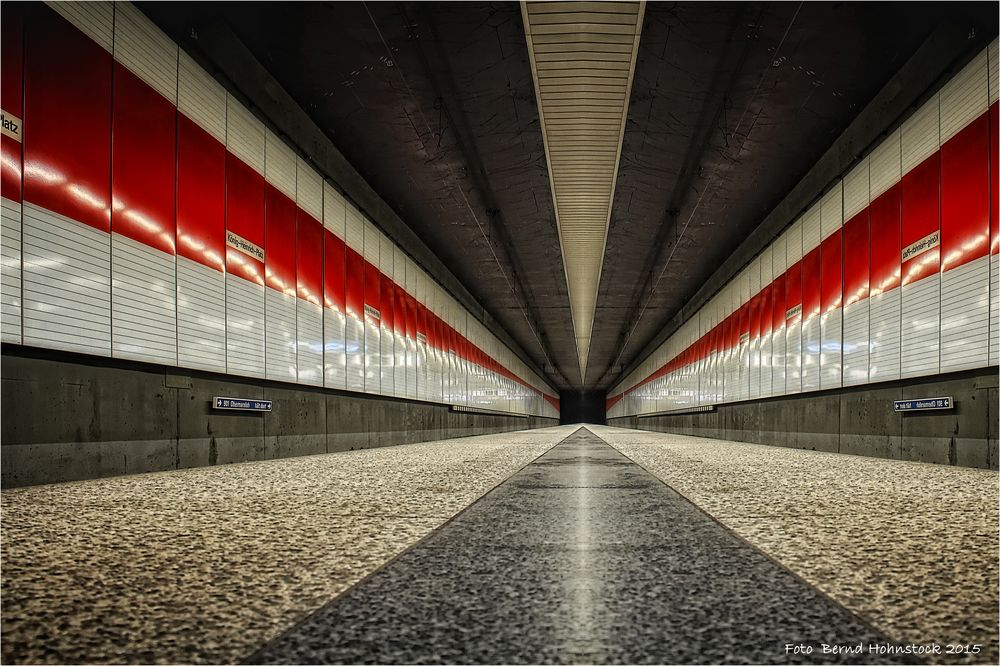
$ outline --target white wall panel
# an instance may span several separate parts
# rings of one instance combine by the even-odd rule
[[[936,152],[940,148],[939,132],[940,126],[939,95],[934,95],[929,99],[909,118],[904,122],[900,130],[901,169],[902,173],[906,174]]]
[[[821,202],[818,202],[807,210],[800,220],[801,230],[802,256],[818,246],[821,239]]]
[[[264,174],[265,156],[265,134],[263,124],[247,109],[231,95],[227,93],[226,140],[227,149],[249,166],[262,175]]]
[[[412,335],[406,337],[406,378],[405,383],[407,398],[417,399],[421,394],[418,384],[418,374],[417,351],[416,330]],[[417,271],[415,263],[407,256],[405,262],[405,289],[408,295],[414,296],[417,292]]]
[[[380,336],[380,389],[383,394],[394,396],[398,395],[395,388],[394,351],[395,344],[394,331],[389,327],[385,312],[389,306],[391,295],[382,292],[382,306],[383,315],[381,319]],[[380,241],[379,268],[382,275],[392,278],[394,270],[394,261],[395,249],[394,244],[380,231],[379,236]]]
[[[279,292],[268,287],[265,291],[265,344],[266,378],[270,380],[293,382],[297,380],[296,299],[294,295]]]
[[[843,308],[843,324],[842,381],[844,385],[855,385],[867,383],[869,376],[870,328],[869,316],[870,304],[867,297]],[[870,198],[870,160],[866,157],[862,162],[848,173],[844,179],[844,216],[845,223],[869,206]],[[859,250],[845,244],[842,249],[845,262],[848,255]],[[843,295],[845,304],[850,295],[846,293]],[[862,250],[866,255],[870,249],[866,247]]]
[[[785,394],[799,393],[802,389],[802,326],[801,319],[796,323],[790,323],[790,319],[786,321],[785,340],[785,353],[786,357],[785,370]],[[787,264],[791,266],[802,260],[802,220],[800,219],[793,224],[787,233],[785,250]],[[801,290],[801,283],[797,286],[793,286],[793,290],[797,288]]]
[[[430,357],[429,347],[427,337],[418,333],[417,342],[417,355],[418,389],[419,399],[424,400],[432,399],[431,381],[432,377],[429,369]],[[421,304],[426,305],[430,295],[430,288],[428,279],[421,269],[417,269],[416,276],[416,298]]]
[[[839,388],[842,384],[843,322],[842,296],[843,276],[843,245],[841,236],[841,298],[837,307],[831,310],[822,312],[820,320],[821,333],[820,380],[820,389]],[[843,222],[843,183],[839,181],[823,198],[821,204],[821,234],[824,244],[832,234],[841,230]],[[825,268],[827,261],[826,257],[821,257]],[[821,290],[821,297],[826,301]]]
[[[900,313],[901,305],[900,291],[898,287],[881,294],[873,295],[870,299],[870,358],[869,381],[877,382],[900,378]]]
[[[755,337],[753,318],[751,321],[749,347],[749,375],[748,398],[760,398],[760,351],[761,343],[759,335],[760,310],[761,272],[761,257],[759,256],[751,263],[749,277],[750,282],[749,291],[751,299],[757,298],[757,307],[753,314],[757,321],[757,333]]]
[[[901,287],[901,353],[900,360],[902,377],[912,377],[939,373],[940,339],[940,294],[941,288],[940,273],[936,273],[916,282]]]
[[[940,372],[948,372],[983,367],[989,364],[989,299],[990,293],[989,256],[984,256],[941,274],[941,333]]]
[[[719,393],[719,402],[731,401],[732,383],[729,377],[730,355],[729,341],[728,337],[720,341],[717,358],[717,385]],[[732,284],[730,283],[721,289],[717,297],[719,322],[723,323],[731,311],[731,300]]]
[[[820,388],[824,390],[842,386],[842,362],[843,308],[837,308],[823,314],[821,318],[821,337],[822,343]]]
[[[869,197],[870,185],[870,159],[866,157],[843,178],[843,219],[847,221],[869,206],[870,201]]]
[[[717,346],[710,352],[707,365],[708,379],[708,388],[706,392],[707,403],[714,404],[721,402],[721,385],[719,373],[720,354]],[[708,321],[707,325],[710,331],[715,328],[720,322],[719,311],[720,307],[719,302],[719,296],[714,296],[705,307],[707,314],[706,318]]]
[[[347,389],[346,349],[346,321],[344,313],[330,308],[324,308],[323,313],[324,359],[324,385],[328,388]]]
[[[295,199],[297,206],[318,221],[323,220],[323,181],[320,175],[313,169],[301,157],[296,157],[296,194]]]
[[[440,402],[444,401],[444,390],[445,372],[442,349],[443,343],[438,332],[435,336],[435,343],[428,348],[429,366],[429,386],[431,399]],[[436,283],[428,277],[428,305],[431,311],[440,319],[442,314],[442,292]]]
[[[994,253],[990,255],[990,280],[991,290],[989,307],[990,311],[989,336],[989,349],[988,356],[990,365],[1000,365],[1000,255]]]
[[[989,99],[991,105],[1000,99],[1000,39],[996,38],[989,44],[987,51],[989,77],[988,78],[990,88]]]
[[[324,357],[324,387],[343,389],[347,389],[346,322],[346,314],[341,309],[324,307],[323,322]],[[346,206],[343,198],[329,183],[323,182],[323,223],[325,228],[343,241],[346,235]]]
[[[819,205],[820,217],[821,239],[824,240],[841,228],[844,220],[844,195],[843,182],[839,179],[835,184],[822,198]]]
[[[738,366],[736,370],[738,383],[737,400],[746,400],[749,394],[749,307],[744,312],[744,321],[741,325],[740,333],[738,339],[738,351],[737,360]],[[739,290],[738,295],[738,309],[744,308],[749,302],[751,296],[749,268],[745,268],[741,273],[738,279]],[[682,352],[687,348],[689,343],[686,339],[678,353]],[[743,333],[744,327],[748,332]]]
[[[363,306],[361,312],[349,312],[346,321],[346,381],[347,389],[357,391],[365,391],[365,328]],[[363,257],[364,253],[364,224],[360,214],[351,204],[346,203],[346,241],[348,246]],[[363,271],[361,276],[353,275],[346,276],[348,280],[364,280]],[[352,267],[348,266],[348,272]]]
[[[299,383],[319,386],[323,386],[324,370],[323,328],[324,320],[323,309],[320,305],[296,298],[296,351],[297,379]]]
[[[182,51],[179,55],[178,94],[178,110],[218,140],[222,145],[226,145],[226,110],[227,106],[225,89],[197,64],[189,55]]]
[[[933,274],[909,284],[902,285],[900,289],[901,307],[901,377],[909,377],[936,374],[940,366],[940,271],[936,269]],[[937,152],[940,146],[939,136],[940,116],[938,95],[934,95],[912,116],[901,127],[901,149],[902,171],[905,174]]]
[[[115,59],[171,102],[177,104],[178,46],[151,21],[131,2],[116,2],[115,6],[114,23],[114,39],[113,50]]]
[[[820,316],[806,310],[803,296],[803,304],[801,330],[801,374],[802,390],[817,390],[820,386],[821,322]],[[802,218],[802,256],[816,249],[821,241],[821,204],[817,203],[810,208]],[[820,280],[820,275],[809,275],[803,267],[802,276],[802,288],[804,297],[807,283]]]
[[[870,201],[875,199],[884,192],[901,180],[901,163],[900,130],[897,129],[871,152],[869,159],[870,171],[869,175],[870,187]]]
[[[773,293],[771,293],[767,301],[762,304],[761,319],[761,337],[759,345],[759,361],[760,367],[758,392],[761,397],[769,397],[772,393],[772,336],[770,332],[770,324],[773,319],[772,311],[773,307]],[[773,245],[768,247],[761,253],[761,281],[762,287],[769,287],[774,280],[773,259]],[[768,333],[764,334],[765,329]]]
[[[5,198],[0,198],[0,341],[21,344],[21,289],[22,285],[21,244],[22,240],[21,203]]]
[[[369,393],[381,394],[381,375],[380,310],[372,312],[366,299],[364,322],[364,390]],[[380,233],[369,220],[363,218],[364,248],[364,258],[369,264],[379,267]],[[366,293],[369,287],[366,267],[365,287]]]
[[[870,301],[866,298],[845,307],[843,311],[843,368],[842,373],[844,386],[864,384],[869,381],[869,317]]]
[[[280,138],[269,129],[265,129],[265,179],[294,202],[296,198],[296,176],[297,169],[296,156],[292,149]]]
[[[112,53],[114,33],[113,27],[114,21],[115,3],[103,1],[60,1],[56,2],[46,2],[46,4],[110,53]]]
[[[986,50],[974,58],[942,88],[939,94],[940,100],[940,142],[944,143],[957,134],[971,122],[987,112],[990,100],[990,92],[988,72],[988,58]]]
[[[900,375],[900,362],[901,302],[899,286],[886,292],[872,295],[870,299],[870,354],[869,381],[875,382],[898,379]],[[870,160],[870,200],[874,200],[901,179],[901,132],[897,129],[871,153]]]
[[[111,233],[112,257],[112,349],[114,357],[171,365],[177,364],[176,295],[175,257],[120,234]]]
[[[226,352],[227,373],[255,377],[265,377],[265,349],[264,316],[265,287],[227,273],[226,278]]]
[[[110,235],[27,202],[23,204],[23,344],[107,356],[111,355],[111,294]]]
[[[177,346],[178,366],[221,372],[226,372],[226,299],[225,294],[226,286],[224,273],[178,255],[176,259],[177,265]]]
[[[1000,361],[1000,255],[994,253],[990,255],[990,281],[991,287],[990,302],[989,365],[997,365]],[[1000,97],[1000,49],[998,49],[998,40],[994,39],[988,47],[988,59],[989,83],[990,87],[989,100],[990,105],[996,103]],[[992,192],[992,205],[997,205],[997,193]],[[999,178],[991,173],[991,181],[995,184]],[[993,126],[990,131],[997,131],[997,127]]]
[[[397,301],[394,317],[396,332],[393,339],[393,361],[394,385],[397,396],[408,397],[410,393],[407,388],[406,346],[405,327],[405,302]],[[400,248],[394,247],[392,282],[401,289],[405,289],[406,279],[406,256]]]

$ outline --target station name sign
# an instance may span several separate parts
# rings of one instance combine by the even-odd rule
[[[918,399],[894,401],[893,405],[894,411],[898,412],[915,411],[942,410],[952,409],[954,405],[952,397],[949,396],[945,397],[923,398]]]
[[[213,405],[215,409],[241,411],[264,412],[270,412],[272,409],[272,401],[268,400],[262,400],[241,398],[225,397],[217,397],[213,397]]]

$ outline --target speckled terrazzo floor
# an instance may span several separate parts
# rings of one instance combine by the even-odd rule
[[[850,609],[860,613],[891,638],[901,642],[984,645],[982,654],[971,656],[944,655],[930,660],[939,662],[998,663],[998,477],[996,472],[835,454],[606,427],[592,427],[593,432],[748,541]]]
[[[169,662],[236,662],[407,548],[571,433],[575,427],[561,427],[378,449],[9,490],[2,493],[2,651],[4,663]]]
[[[897,656],[848,652],[802,655],[789,651],[786,646],[817,638],[830,645],[890,645],[883,635],[745,542],[587,430],[582,428],[517,473],[440,529],[252,656],[251,663],[525,664],[848,663],[909,663]]]

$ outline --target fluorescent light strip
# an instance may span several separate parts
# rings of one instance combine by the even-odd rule
[[[521,2],[522,14],[533,75],[573,321],[581,379],[584,384],[594,318],[628,106],[644,11],[645,2]]]

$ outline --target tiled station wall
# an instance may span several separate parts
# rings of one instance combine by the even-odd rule
[[[609,419],[936,375],[991,366],[998,363],[998,251],[998,48],[995,40],[817,200],[812,206],[608,395],[607,406]]]
[[[2,77],[2,340],[6,342],[265,379],[522,414],[558,417],[558,401],[554,393],[318,173],[128,2],[4,5]]]

